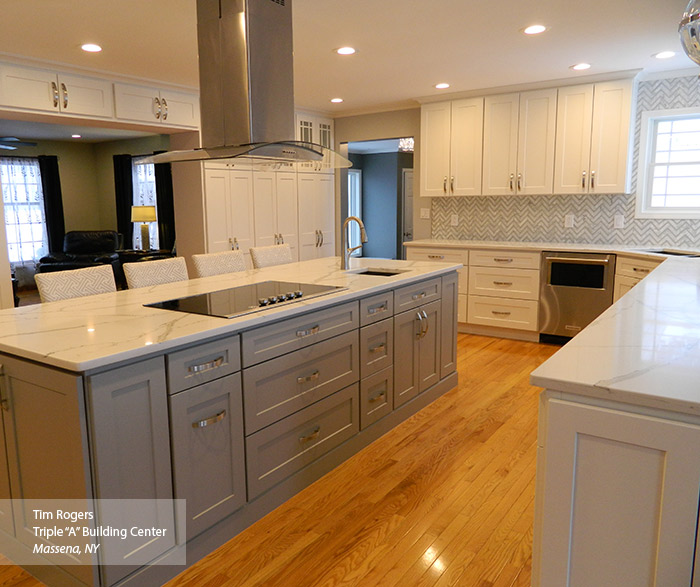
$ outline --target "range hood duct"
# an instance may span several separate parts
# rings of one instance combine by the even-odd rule
[[[277,163],[320,162],[331,167],[350,167],[349,161],[333,151],[318,144],[294,140],[294,103],[292,13],[291,0],[197,0],[197,22],[200,87],[201,148],[187,151],[174,151],[138,158],[135,163],[156,163],[216,159],[243,158],[249,163],[268,166]]]

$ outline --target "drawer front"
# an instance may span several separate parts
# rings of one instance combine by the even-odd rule
[[[633,277],[639,279],[646,277],[649,273],[659,265],[661,261],[644,260],[617,255],[615,275],[621,275],[629,277]]]
[[[505,298],[474,296],[468,296],[468,322],[474,324],[533,331],[538,330],[538,302],[533,300],[517,300]]]
[[[171,436],[175,498],[187,500],[187,539],[192,538],[243,506],[246,501],[245,464],[240,372],[189,390],[170,396]]]
[[[359,354],[358,331],[353,331],[323,342],[243,370],[244,394],[244,411],[246,434],[248,435],[301,409],[343,388],[359,379]]]
[[[359,327],[359,319],[358,302],[354,301],[337,306],[279,322],[243,333],[242,338],[243,351],[242,356],[243,366],[247,367],[258,363],[307,346]]]
[[[364,378],[393,364],[393,319],[388,319],[360,329],[360,376]]]
[[[535,300],[539,299],[540,281],[540,272],[536,269],[512,269],[496,267],[488,267],[470,266],[469,271],[469,294],[473,295],[503,297]]]
[[[389,367],[370,376],[364,379],[360,383],[360,428],[363,429],[380,419],[392,411],[393,407],[392,403],[393,391],[393,368]]]
[[[406,256],[407,260],[446,262],[460,263],[464,266],[458,270],[459,280],[459,291],[463,293],[467,293],[467,269],[469,258],[469,254],[468,250],[432,248],[406,247]]]
[[[271,487],[344,442],[359,432],[359,385],[356,383],[246,438],[248,496],[252,499]]]
[[[438,277],[400,288],[395,290],[394,297],[394,309],[397,314],[441,298],[441,279]]]
[[[377,322],[393,315],[393,303],[394,305],[393,291],[388,291],[360,300],[360,325],[365,326]]]
[[[170,395],[230,374],[240,370],[240,337],[236,335],[166,354],[168,382],[168,391]]]
[[[540,253],[533,251],[501,250],[471,250],[469,254],[469,264],[476,266],[501,267],[531,269],[539,269],[540,265]]]

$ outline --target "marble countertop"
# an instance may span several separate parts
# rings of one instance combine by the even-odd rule
[[[331,257],[150,287],[2,310],[0,314],[0,351],[56,367],[79,372],[90,371],[128,360],[160,353],[176,347],[214,337],[230,334],[308,311],[311,307],[322,308],[460,269],[460,264],[378,259],[351,259],[349,271],[340,271],[340,257]],[[344,286],[346,290],[277,307],[235,318],[229,319],[144,307],[144,304],[235,287],[269,280]],[[391,277],[363,275],[351,272],[363,267],[398,268],[408,270]]]

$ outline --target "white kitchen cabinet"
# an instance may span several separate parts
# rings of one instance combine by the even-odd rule
[[[558,102],[554,186],[554,192],[560,194],[597,193],[625,193],[629,191],[628,180],[631,112],[633,92],[633,79],[615,81],[560,88]]]
[[[468,196],[481,194],[483,119],[484,105],[484,98],[472,98],[445,102],[433,103],[424,105],[421,110],[421,184],[420,195],[424,197],[435,196]]]
[[[632,406],[595,406],[557,398],[558,394],[542,396],[538,460],[536,516],[533,561],[533,585],[614,585],[618,587],[636,587],[640,585],[691,585],[700,487],[700,426],[677,421],[661,413],[644,414],[631,412]]]
[[[655,259],[640,259],[635,257],[618,254],[616,262],[615,272],[613,302],[615,302],[629,291],[663,261],[663,258]]]
[[[102,79],[59,73],[51,70],[31,68],[16,65],[0,64],[0,105],[24,110],[48,112],[95,118],[114,118],[114,109],[112,83]]]
[[[331,174],[300,172],[297,174],[298,190],[299,260],[304,260],[335,255],[335,176]]]
[[[304,112],[296,112],[295,117],[295,121],[296,131],[295,132],[296,140],[318,144],[328,149],[333,149],[334,130],[332,119],[327,118]],[[319,172],[332,173],[333,169],[330,165],[328,158],[324,157],[323,161],[299,163],[297,168],[301,171],[315,171]]]
[[[557,88],[519,93],[485,97],[484,108],[483,178],[482,192],[485,195],[530,194],[552,194],[553,186],[554,149],[556,119]]]
[[[297,186],[297,177],[295,172],[285,172],[281,171],[271,172],[253,171],[254,224],[255,246],[268,246],[285,243],[290,245],[294,262],[298,259],[298,243],[299,239],[297,211],[298,207]]]
[[[125,120],[138,121],[177,127],[199,128],[199,103],[197,94],[136,85],[116,83],[114,87],[116,118]]]

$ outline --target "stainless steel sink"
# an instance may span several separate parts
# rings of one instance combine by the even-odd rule
[[[364,269],[355,270],[349,271],[352,273],[366,275],[378,276],[382,276],[387,277],[397,275],[405,272],[409,270],[390,269],[378,268],[366,268]]]

